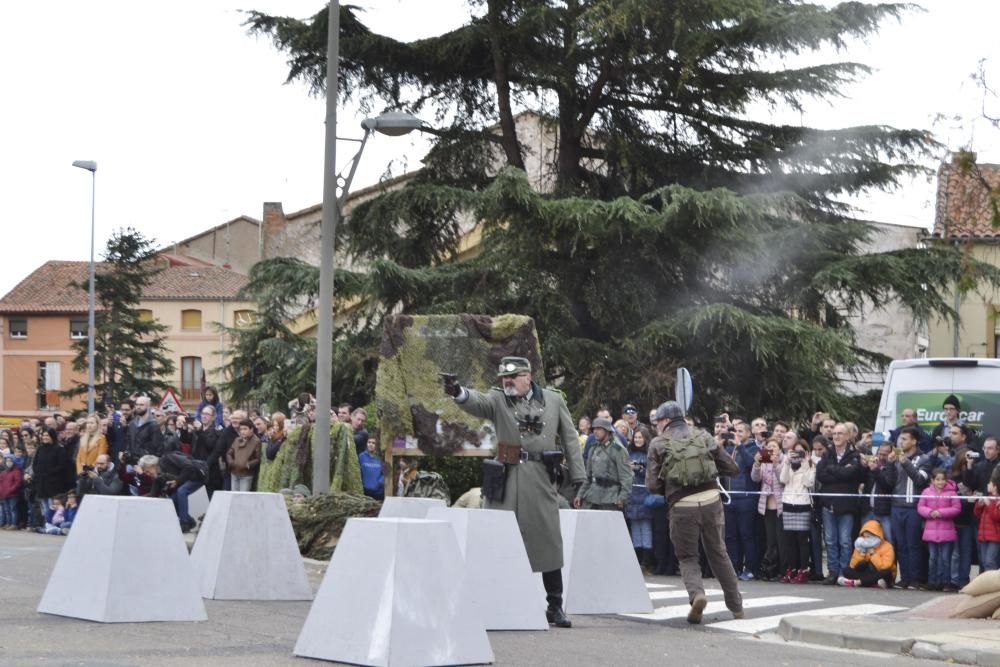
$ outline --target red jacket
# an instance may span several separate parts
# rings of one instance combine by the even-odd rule
[[[977,538],[980,543],[985,542],[1000,542],[1000,501],[999,497],[988,496],[985,503],[977,501],[974,507],[974,511],[975,515],[979,521],[979,526]]]
[[[11,465],[0,472],[0,499],[6,499],[15,497],[21,492],[23,476],[20,468],[16,465]]]

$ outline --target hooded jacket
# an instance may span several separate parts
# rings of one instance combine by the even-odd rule
[[[868,532],[877,536],[881,541],[878,546],[863,553],[855,547],[850,562],[850,567],[855,568],[863,561],[870,562],[875,569],[882,571],[891,570],[894,578],[896,574],[896,563],[894,550],[892,544],[886,540],[881,526],[877,520],[869,520],[862,527],[860,533]]]
[[[957,533],[954,520],[961,512],[961,501],[953,496],[957,496],[957,486],[954,481],[948,479],[943,490],[939,491],[933,484],[924,489],[917,506],[918,513],[926,520],[923,533],[924,542],[940,543],[953,542],[957,540]],[[939,512],[940,517],[932,518],[930,514],[935,510]]]

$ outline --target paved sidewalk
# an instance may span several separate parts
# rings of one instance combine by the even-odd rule
[[[790,616],[782,619],[777,632],[785,640],[833,647],[871,651],[989,667],[1000,667],[1000,621],[976,619],[940,619],[918,618],[906,611],[895,614],[859,617],[847,616]]]

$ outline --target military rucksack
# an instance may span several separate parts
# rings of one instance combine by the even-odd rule
[[[709,449],[711,440],[707,433],[695,430],[686,436],[677,438],[668,438],[659,477],[673,486],[680,487],[698,486],[714,481],[718,476],[718,471]]]
[[[405,486],[403,495],[407,497],[434,498],[443,500],[446,504],[450,504],[450,491],[442,476],[439,473],[421,470],[417,472],[415,477]]]

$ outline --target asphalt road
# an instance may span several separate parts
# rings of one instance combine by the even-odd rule
[[[0,533],[0,663],[3,667],[72,665],[84,667],[263,666],[333,664],[292,657],[291,651],[309,609],[309,602],[234,602],[206,601],[209,621],[200,623],[104,624],[40,614],[35,611],[64,538],[6,531]],[[680,617],[649,621],[617,616],[573,616],[574,629],[542,632],[490,632],[497,665],[535,666],[662,665],[680,662],[686,667],[732,665],[841,665],[856,667],[903,661],[908,665],[941,663],[906,658],[788,644],[767,629],[755,632],[725,628],[732,615],[723,612],[706,614],[705,625],[691,627]],[[866,604],[910,608],[929,598],[931,594],[908,591],[855,590],[817,585],[796,586],[750,582],[743,585],[748,621],[789,613]],[[647,580],[652,593],[682,590],[677,577],[652,577]],[[656,607],[683,606],[684,600],[661,595]],[[310,563],[306,569],[317,587],[324,568]],[[749,600],[780,600],[756,608]],[[121,586],[143,587],[141,581],[120,581]]]

